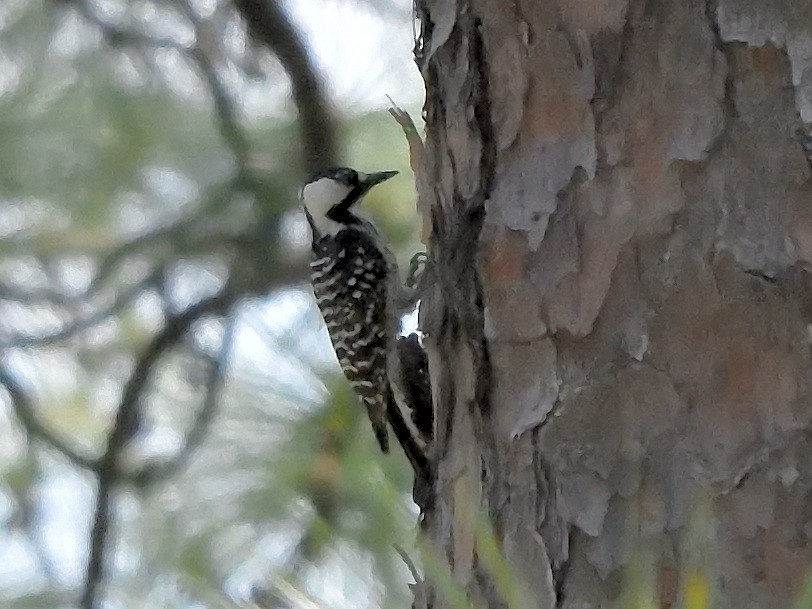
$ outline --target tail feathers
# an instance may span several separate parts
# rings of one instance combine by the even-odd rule
[[[384,454],[389,452],[389,440],[385,407],[381,400],[381,396],[363,397],[362,400],[367,411],[372,427],[381,450]]]
[[[398,338],[396,343],[397,355],[400,361],[399,372],[399,381],[396,386],[403,395],[409,413],[409,417],[424,443],[430,443],[433,436],[433,410],[431,390],[428,371],[428,359],[416,333],[412,333],[408,336]]]
[[[354,362],[340,360],[345,374],[366,410],[382,452],[389,453],[389,441],[387,423],[386,405],[389,393],[388,381],[385,375],[385,368],[380,366],[376,369],[372,366],[375,362],[360,361]]]
[[[430,472],[428,458],[418,439],[414,437],[407,422],[406,421],[400,408],[395,401],[394,396],[390,395],[387,404],[387,412],[388,418],[397,439],[410,463],[416,475],[426,475]]]

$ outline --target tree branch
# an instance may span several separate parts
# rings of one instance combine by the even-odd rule
[[[211,93],[220,130],[223,139],[234,155],[241,174],[245,171],[250,144],[239,125],[233,102],[222,82],[211,59],[198,44],[188,47],[170,38],[156,38],[135,30],[121,28],[105,21],[83,0],[61,0],[75,7],[88,22],[99,28],[112,46],[131,46],[173,50],[190,61],[197,67],[199,74],[207,83]],[[200,23],[191,10],[184,10],[184,16],[190,19],[198,37],[200,30]]]
[[[96,471],[99,466],[95,460],[78,452],[67,443],[61,439],[38,420],[31,399],[13,377],[5,365],[0,362],[0,383],[9,395],[12,407],[16,417],[29,436],[37,439],[59,452],[76,465],[87,470]]]
[[[306,170],[311,173],[335,164],[338,157],[337,133],[322,82],[299,35],[278,1],[234,0],[234,4],[246,22],[248,30],[255,40],[268,47],[280,61],[291,82],[292,95],[298,109],[303,149],[303,161]]]
[[[161,276],[161,269],[157,269],[149,274],[146,278],[125,291],[116,295],[112,303],[82,318],[73,320],[63,328],[45,335],[35,336],[24,334],[18,334],[0,342],[0,350],[11,348],[40,347],[51,345],[68,339],[83,331],[101,323],[130,304]]]
[[[225,381],[226,374],[234,339],[235,316],[232,314],[225,322],[224,334],[217,357],[213,359],[209,370],[204,401],[186,437],[185,443],[174,456],[162,463],[148,465],[128,477],[128,481],[138,486],[143,487],[170,478],[186,466],[190,457],[203,441],[215,415]]]
[[[80,605],[81,609],[95,609],[98,593],[104,578],[105,556],[111,533],[111,504],[114,487],[123,480],[119,471],[119,458],[128,441],[136,431],[140,417],[141,397],[152,375],[153,368],[162,355],[182,338],[195,321],[208,314],[221,313],[230,306],[234,298],[231,292],[225,289],[218,294],[202,301],[169,319],[163,329],[152,341],[141,355],[125,386],[114,424],[108,435],[106,451],[99,461],[97,498],[90,540],[90,549],[84,589]]]
[[[221,135],[235,156],[241,174],[245,173],[250,148],[250,144],[239,124],[237,113],[232,100],[222,82],[210,57],[204,51],[198,42],[188,53],[188,58],[195,63],[202,77],[208,84],[212,97]],[[200,41],[203,35],[204,23],[191,7],[186,0],[174,0],[173,4],[177,6],[194,27],[196,41]]]

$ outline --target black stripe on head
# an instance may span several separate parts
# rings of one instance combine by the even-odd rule
[[[369,186],[357,183],[342,201],[335,205],[328,211],[326,215],[329,219],[345,224],[353,224],[358,222],[354,215],[350,213],[350,209],[355,203],[359,201],[369,188]]]
[[[332,167],[320,170],[311,175],[306,184],[317,181],[323,178],[327,178],[349,185],[354,185],[359,183],[358,172],[350,168],[342,167]]]
[[[318,254],[322,253],[324,248],[319,245],[322,236],[315,224],[312,216],[306,206],[302,206],[306,219],[311,229],[312,241],[311,239],[312,247],[312,251]]]
[[[331,220],[344,224],[356,224],[358,219],[350,212],[350,208],[357,202],[374,186],[396,175],[398,171],[387,171],[370,174],[360,174],[355,170],[344,167],[334,167],[325,169],[314,174],[307,183],[311,183],[326,178],[349,187],[349,191],[343,199],[328,210],[325,215]]]
[[[344,199],[343,199],[328,210],[325,215],[331,220],[344,224],[349,224],[353,223],[353,216],[349,212],[350,207],[361,198],[367,189],[360,181],[358,172],[353,169],[345,167],[329,167],[321,170],[315,173],[307,180],[306,185],[320,180],[325,178],[347,186],[350,190]]]

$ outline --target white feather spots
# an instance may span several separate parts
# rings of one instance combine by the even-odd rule
[[[331,271],[334,265],[331,262],[331,258],[318,258],[310,262],[310,267],[316,275],[317,274],[322,275]]]
[[[335,274],[330,277],[323,283],[323,287],[328,288],[332,288],[340,282],[342,278],[339,274]]]
[[[319,251],[314,251],[311,266],[311,274],[316,300],[323,316],[341,368],[366,407],[378,434],[380,421],[385,421],[385,410],[390,390],[388,377],[386,373],[388,340],[385,309],[388,289],[386,252],[376,248],[375,235],[362,224],[345,227],[332,235],[323,236]],[[312,190],[308,188],[305,194],[309,199]]]

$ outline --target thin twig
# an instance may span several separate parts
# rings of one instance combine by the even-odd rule
[[[208,85],[213,101],[221,135],[235,156],[241,174],[245,172],[250,148],[250,144],[239,124],[234,103],[216,71],[214,63],[198,43],[188,51],[188,56],[197,66],[202,76]],[[204,23],[185,0],[174,0],[174,3],[194,27],[197,42],[203,35]]]
[[[208,84],[212,97],[221,135],[233,153],[241,173],[245,173],[250,146],[249,142],[239,125],[234,104],[222,82],[210,58],[200,49],[196,47],[190,51],[189,56],[196,64],[202,76]]]
[[[37,418],[32,401],[25,391],[15,380],[5,364],[0,361],[0,382],[10,397],[12,408],[16,417],[29,436],[41,441],[61,454],[74,464],[82,468],[92,471],[97,471],[98,467],[97,461],[80,453],[50,430]]]
[[[108,435],[106,451],[99,461],[97,498],[90,538],[90,550],[83,594],[80,605],[81,609],[95,609],[99,590],[104,580],[105,557],[111,534],[111,503],[115,486],[122,481],[118,465],[119,458],[128,441],[136,430],[139,419],[142,395],[152,375],[153,368],[162,355],[182,338],[195,321],[208,314],[220,313],[229,306],[233,299],[231,292],[224,290],[218,294],[202,301],[169,319],[163,329],[152,341],[141,355],[125,386],[114,424]]]
[[[188,463],[189,459],[205,438],[215,416],[225,382],[235,335],[236,315],[232,313],[224,322],[224,333],[217,357],[212,359],[206,384],[206,390],[203,403],[187,435],[183,445],[174,456],[162,463],[149,465],[128,477],[128,481],[142,487],[170,478],[184,468]]]
[[[119,266],[131,256],[141,253],[148,248],[156,249],[160,245],[171,245],[171,249],[176,251],[179,245],[193,244],[201,242],[211,243],[218,235],[205,233],[201,236],[193,231],[206,222],[211,223],[214,213],[221,210],[230,199],[230,195],[241,183],[240,176],[235,176],[215,188],[207,194],[198,208],[168,223],[136,236],[116,247],[104,255],[89,288],[77,298],[84,300],[93,296],[102,288],[107,280]]]
[[[118,293],[110,305],[97,310],[83,318],[75,319],[59,330],[39,336],[33,336],[29,334],[21,334],[15,335],[0,342],[0,350],[11,348],[40,347],[48,346],[68,339],[79,333],[102,323],[115,314],[119,312],[133,302],[151,285],[159,279],[162,273],[162,269],[155,269],[146,278],[125,291]]]
[[[40,303],[55,306],[62,306],[69,303],[77,303],[81,298],[75,294],[64,293],[57,290],[46,288],[23,289],[17,286],[0,283],[0,300],[29,305]]]
[[[410,572],[415,582],[418,583],[422,581],[421,575],[414,562],[408,554],[403,546],[399,544],[394,544],[394,549],[405,565]]]
[[[85,20],[99,28],[112,46],[130,46],[173,50],[197,66],[200,75],[207,83],[212,96],[221,134],[234,155],[242,174],[245,169],[250,145],[237,120],[234,104],[222,82],[211,59],[198,45],[186,46],[171,38],[157,38],[136,30],[122,28],[105,21],[83,0],[65,0],[77,9]],[[194,18],[193,23],[198,34],[201,24]],[[186,18],[193,18],[194,14],[190,11],[184,11]]]
[[[18,509],[21,515],[21,527],[26,533],[39,567],[49,584],[54,588],[59,587],[59,579],[56,562],[50,555],[46,546],[45,534],[43,530],[39,519],[37,489],[36,485],[32,484],[17,496],[19,502]],[[29,441],[26,452],[26,467],[32,470],[37,469],[39,465],[32,445]]]
[[[427,170],[427,162],[424,142],[420,136],[413,120],[407,111],[397,105],[391,97],[387,96],[390,103],[389,113],[400,126],[406,138],[410,153],[410,166],[415,177],[415,183],[417,194],[416,208],[422,219],[421,242],[428,247],[431,235],[431,205],[432,191]]]

